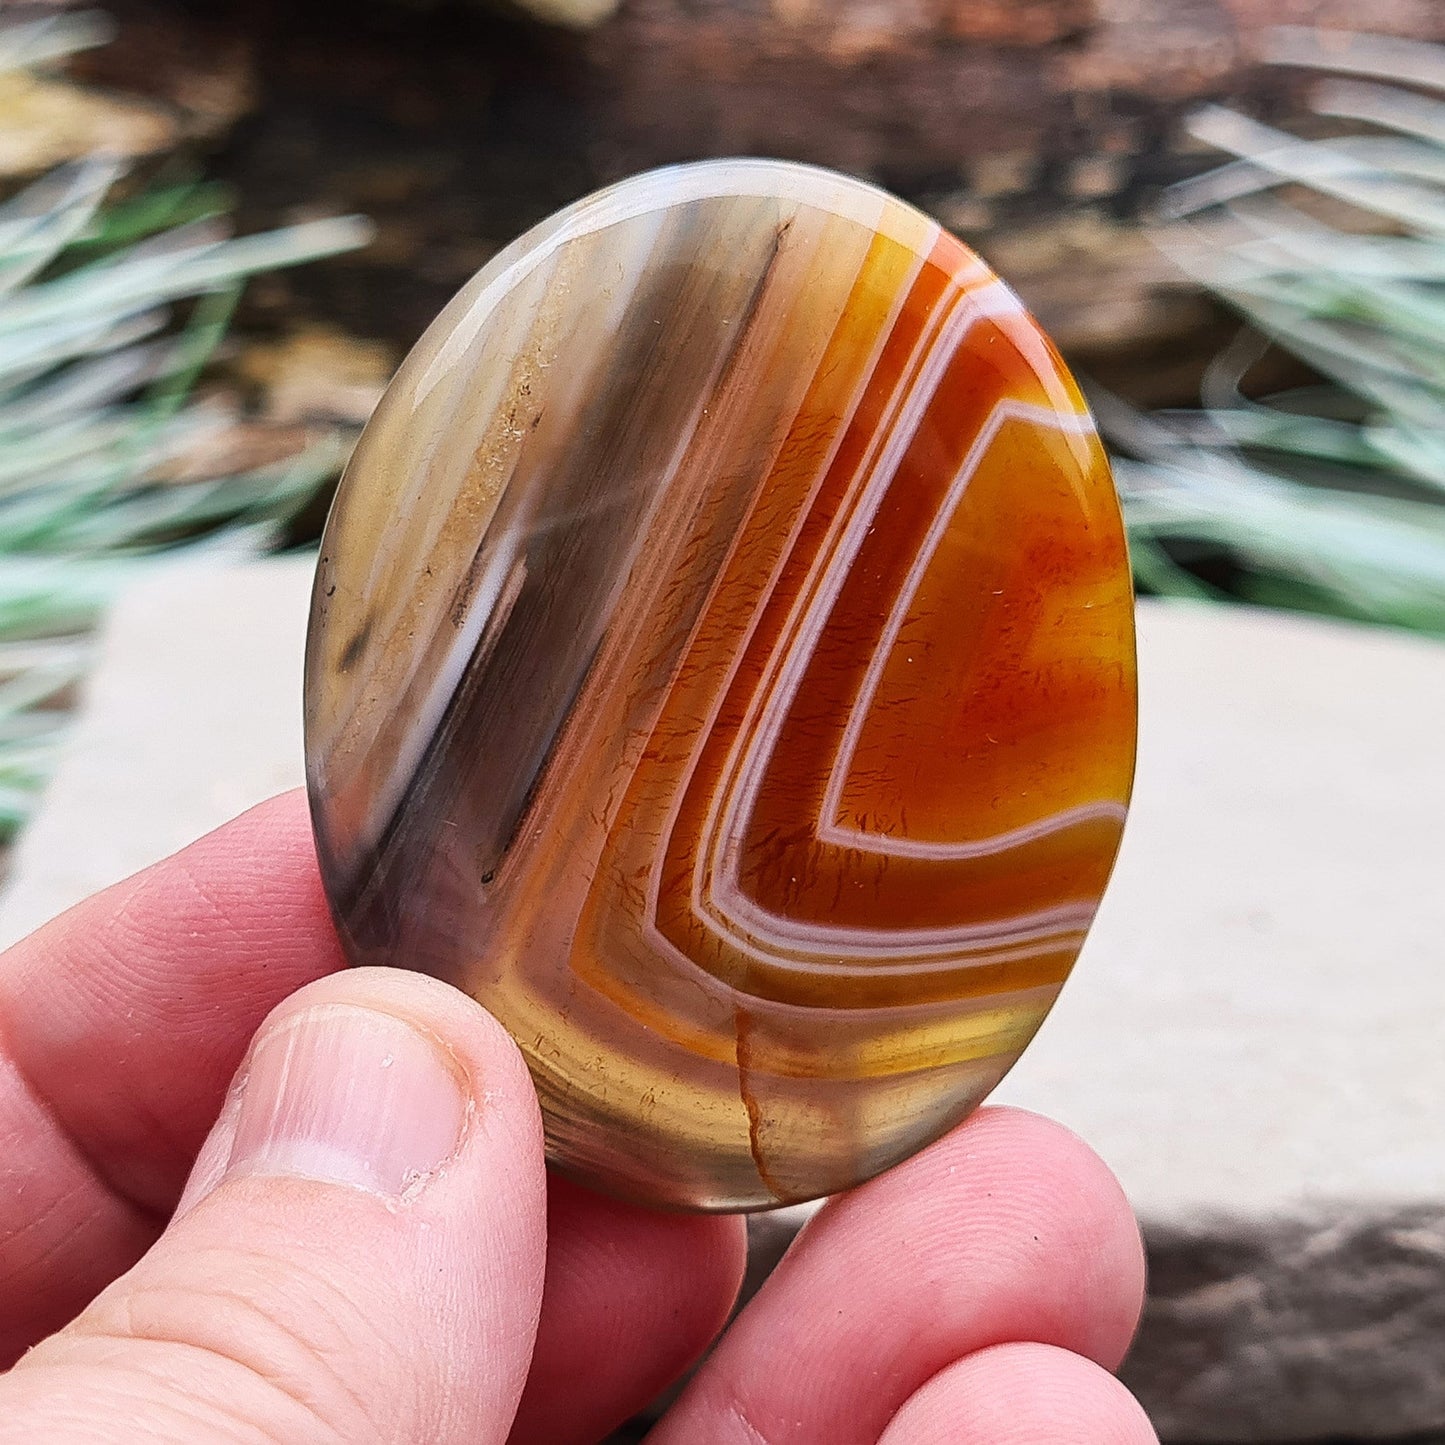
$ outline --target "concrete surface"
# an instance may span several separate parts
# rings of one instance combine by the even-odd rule
[[[1086,1137],[1116,1169],[1142,1218],[1154,1282],[1145,1327],[1126,1373],[1167,1439],[1205,1442],[1388,1438],[1445,1427],[1445,646],[1398,635],[1268,613],[1155,603],[1140,607],[1142,744],[1136,801],[1116,879],[1078,969],[1049,1023],[996,1097],[1056,1115]],[[300,782],[300,662],[310,562],[287,559],[204,576],[155,577],[116,608],[69,755],[17,852],[13,881],[0,904],[0,938],[7,942],[83,895],[165,854],[254,801]]]
[[[1217,1442],[1389,1437],[1445,1427],[1445,646],[1384,632],[1259,612],[1147,605],[1141,609],[1141,747],[1135,800],[1117,873],[1077,970],[1048,1023],[995,1097],[1057,1115],[1093,1143],[1118,1172],[1142,1221],[1151,1252],[1151,1301],[1127,1375],[1166,1438]]]
[[[314,558],[306,555],[221,568],[170,567],[136,584],[116,605],[104,630],[96,666],[85,687],[85,707],[40,808],[17,843],[0,903],[0,946],[6,946],[73,903],[178,849],[256,802],[302,783],[301,664]]]

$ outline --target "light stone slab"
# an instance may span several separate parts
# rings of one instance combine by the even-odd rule
[[[82,898],[168,855],[257,802],[302,783],[301,666],[314,557],[306,555],[221,567],[181,564],[152,574],[123,593],[103,629],[96,665],[86,684],[83,710],[43,801],[15,848],[0,905],[0,946],[6,946]]]
[[[1127,1373],[1170,1441],[1283,1441],[1345,1436],[1374,1439],[1445,1427],[1445,703],[1445,647],[1389,633],[1257,612],[1145,603],[1140,609],[1142,738],[1137,796],[1116,878],[1073,981],[998,1098],[1054,1114],[1083,1134],[1117,1170],[1143,1220],[1154,1284],[1145,1327]],[[8,941],[88,893],[162,856],[253,802],[300,781],[300,664],[311,562],[295,558],[206,573],[159,575],[136,587],[113,613],[70,752],[17,853],[14,876],[0,906],[0,938]]]
[[[1274,613],[1141,607],[1141,737],[1136,791],[1119,866],[1071,984],[998,1097],[1058,1114],[1100,1146],[1145,1214],[1174,1218],[1199,1206],[1257,1212],[1337,1199],[1445,1198],[1445,647],[1383,631],[1327,625]]]
[[[1261,612],[1141,606],[1141,742],[1136,795],[1116,876],[1073,978],[1038,1038],[995,1097],[1058,1116],[1094,1144],[1119,1174],[1143,1223],[1151,1254],[1151,1306],[1127,1373],[1165,1437],[1212,1442],[1387,1437],[1445,1426],[1445,645],[1389,633]]]

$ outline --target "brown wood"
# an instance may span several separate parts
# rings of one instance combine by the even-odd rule
[[[1009,276],[1069,350],[1107,368],[1113,353],[1125,352],[1144,361],[1124,383],[1168,393],[1187,378],[1159,368],[1159,351],[1206,322],[1199,302],[1159,288],[1169,275],[1136,224],[1163,185],[1207,166],[1209,154],[1183,130],[1185,117],[1204,101],[1225,101],[1289,124],[1305,115],[1308,78],[1303,72],[1263,68],[1258,62],[1271,28],[1285,22],[1334,29],[1360,27],[1419,40],[1445,41],[1445,7],[1436,0],[1378,0],[1366,13],[1348,0],[1013,0],[820,0],[633,0],[589,41],[598,165],[610,176],[690,155],[765,153],[816,161],[875,178],[935,211]]]
[[[488,254],[548,211],[599,183],[652,165],[702,156],[753,153],[815,161],[872,178],[932,210],[1011,278],[1074,357],[1141,396],[1182,399],[1192,387],[1211,312],[1196,299],[1159,286],[1169,274],[1138,229],[1160,188],[1216,159],[1183,131],[1184,118],[1203,101],[1220,100],[1287,125],[1306,117],[1309,74],[1259,65],[1265,33],[1281,22],[1445,41],[1445,5],[1438,0],[1375,0],[1364,15],[1356,0],[623,0],[617,16],[584,35],[504,20],[478,4],[418,6],[418,0],[305,0],[111,0],[121,40],[88,61],[92,74],[132,89],[160,88],[184,106],[210,96],[212,112],[197,129],[215,135],[217,114],[244,96],[250,111],[231,131],[218,163],[242,194],[246,224],[264,224],[297,207],[364,210],[379,222],[381,239],[370,255],[262,286],[252,306],[282,324],[301,312],[406,346],[449,295]]]

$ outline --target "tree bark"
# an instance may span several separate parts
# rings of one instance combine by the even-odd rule
[[[1223,326],[1218,313],[1176,286],[1139,227],[1161,187],[1217,160],[1188,136],[1183,120],[1204,101],[1223,101],[1288,126],[1308,122],[1309,70],[1262,66],[1272,27],[1284,23],[1337,32],[1360,26],[1418,41],[1445,41],[1445,5],[1438,0],[1375,0],[1366,18],[1355,0],[622,0],[616,16],[585,33],[501,20],[489,4],[378,0],[108,0],[121,28],[118,43],[86,60],[95,79],[131,90],[161,89],[186,107],[200,97],[245,98],[251,110],[232,130],[217,159],[240,193],[246,225],[270,224],[294,207],[366,211],[381,232],[370,254],[270,280],[253,290],[252,315],[331,322],[405,346],[479,263],[542,215],[600,183],[652,165],[707,156],[760,153],[830,165],[876,180],[935,213],[1012,280],[1074,360],[1142,401],[1187,400]]]
[[[1184,378],[1167,364],[1181,334],[1206,324],[1202,306],[1160,285],[1170,277],[1137,226],[1164,185],[1205,168],[1210,156],[1183,128],[1187,115],[1205,101],[1229,102],[1288,125],[1307,118],[1308,71],[1262,66],[1283,23],[1339,32],[1360,28],[1420,41],[1445,41],[1445,7],[1436,0],[1379,0],[1365,12],[1352,0],[867,0],[632,0],[586,43],[593,82],[594,162],[607,177],[697,155],[766,154],[818,162],[875,179],[925,206],[986,254],[1021,291],[1068,350],[1107,367],[1111,354],[1128,352],[1140,362],[1134,381],[1167,396]]]

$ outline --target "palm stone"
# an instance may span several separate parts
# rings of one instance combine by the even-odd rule
[[[1115,859],[1131,780],[1135,724],[1132,594],[1117,499],[1102,449],[1074,381],[1015,295],[970,251],[923,214],[861,182],[794,164],[730,160],[665,169],[611,187],[554,216],[501,253],[453,300],[401,367],[347,467],[322,543],[306,662],[307,773],[324,882],[350,958],[423,970],[461,987],[504,1022],[526,1057],[540,1095],[552,1161],[586,1182],[632,1198],[698,1209],[748,1209],[819,1196],[864,1181],[945,1132],[992,1090],[1039,1025],[1075,960]]]

